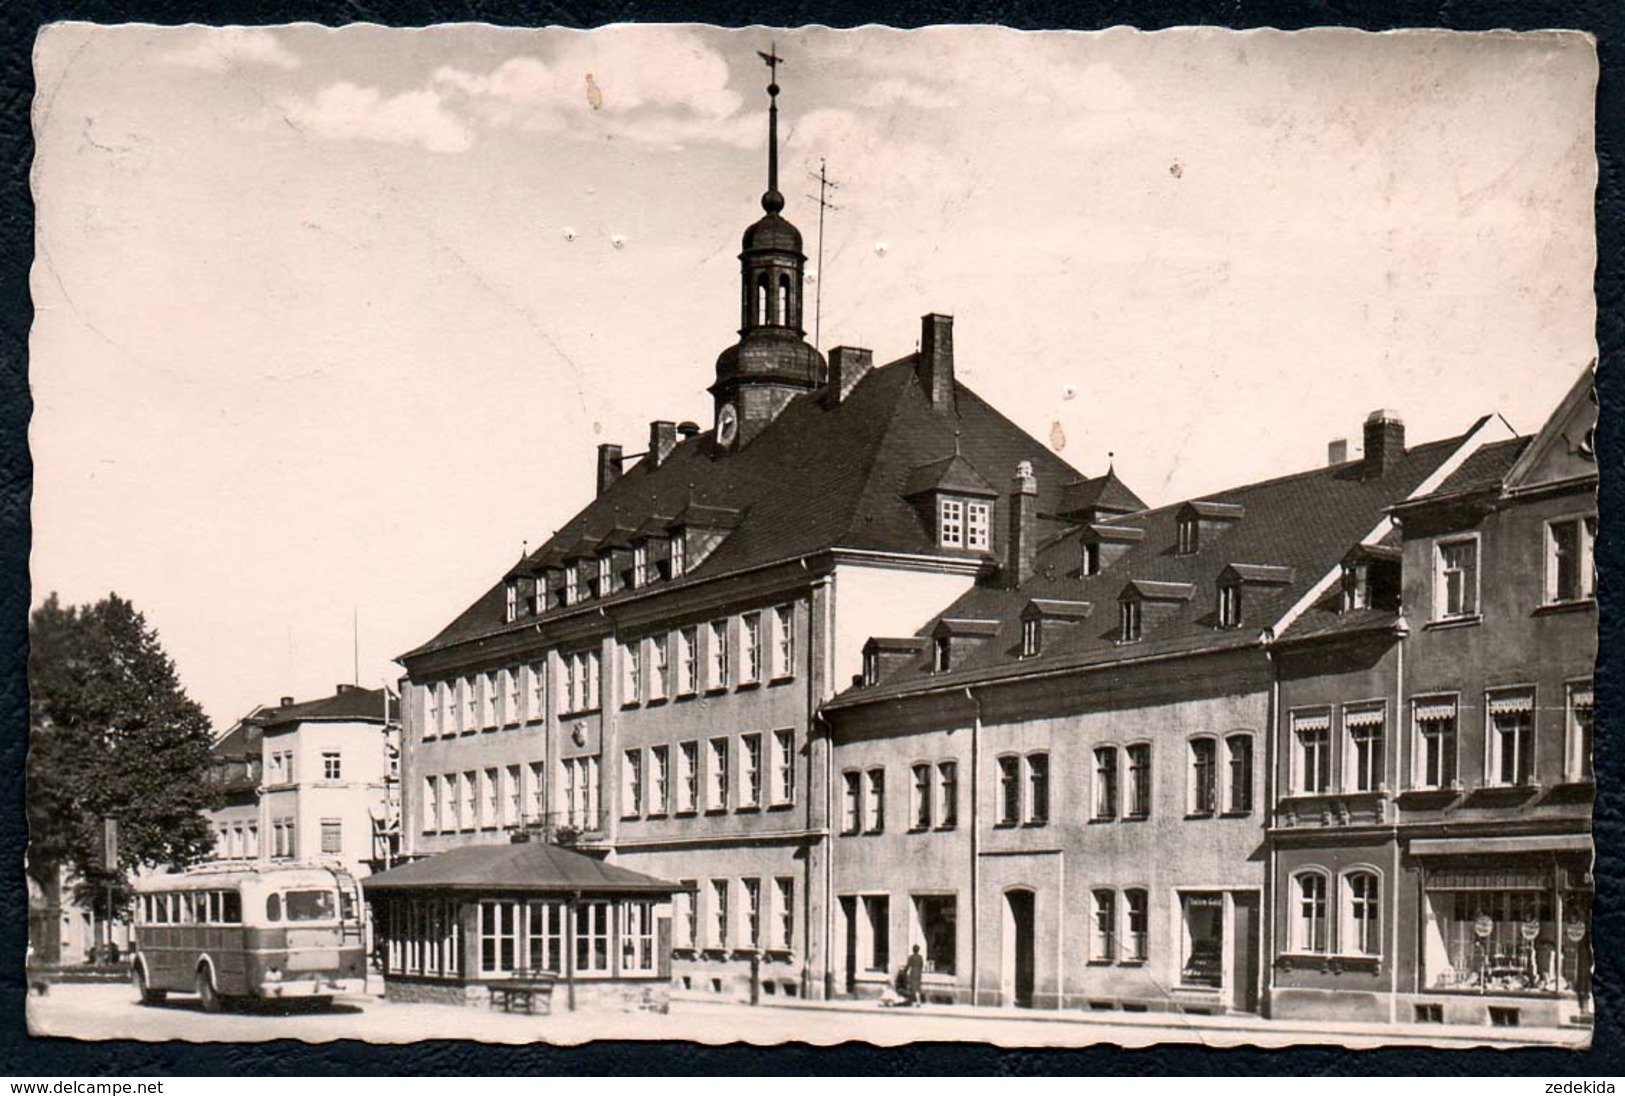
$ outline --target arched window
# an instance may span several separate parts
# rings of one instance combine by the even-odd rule
[[[1344,876],[1342,889],[1343,901],[1342,949],[1345,953],[1367,956],[1376,956],[1381,954],[1381,922],[1380,877],[1373,871],[1361,869],[1350,872]]]
[[[1250,813],[1253,806],[1253,736],[1247,733],[1235,733],[1225,739],[1227,772],[1225,809],[1227,813],[1238,814]]]
[[[1291,893],[1294,906],[1292,924],[1292,946],[1294,951],[1301,953],[1325,953],[1328,949],[1326,910],[1327,894],[1327,876],[1319,871],[1305,871],[1295,877]]]
[[[756,288],[756,309],[757,317],[755,322],[759,325],[764,325],[768,323],[768,294],[767,277],[764,273],[757,277]]]
[[[790,301],[791,279],[787,274],[781,274],[779,278],[776,320],[779,324],[788,326],[790,322]]]
[[[1189,755],[1188,813],[1197,816],[1211,816],[1218,810],[1218,770],[1217,741],[1211,737],[1198,737],[1188,743]]]

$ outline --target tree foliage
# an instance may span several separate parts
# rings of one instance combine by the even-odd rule
[[[208,780],[212,726],[200,707],[186,695],[156,633],[131,603],[113,594],[93,605],[62,607],[54,593],[30,617],[30,740],[27,800],[30,868],[40,879],[64,865],[74,878],[76,897],[104,916],[107,891],[111,890],[116,910],[128,904],[128,873],[140,866],[185,867],[208,854],[213,836],[200,811],[213,805],[214,793]],[[110,868],[99,861],[103,819],[108,815],[119,818],[118,863]]]

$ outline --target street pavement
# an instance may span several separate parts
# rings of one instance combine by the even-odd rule
[[[403,1043],[429,1039],[475,1039],[487,1042],[571,1045],[601,1039],[680,1040],[711,1044],[801,1042],[820,1046],[858,1040],[883,1047],[922,1041],[982,1041],[1010,1046],[1073,1047],[1105,1043],[1134,1048],[1161,1043],[1275,1047],[1331,1043],[1360,1049],[1387,1045],[1486,1046],[1559,1045],[1580,1048],[1589,1044],[1590,1030],[1521,1030],[1511,1039],[1505,1029],[1399,1025],[1321,1026],[1244,1017],[1158,1017],[1153,1014],[1021,1013],[968,1007],[884,1008],[869,1002],[779,1004],[754,1008],[740,1003],[690,999],[673,1000],[669,1015],[582,1012],[533,1017],[442,1005],[389,1002],[373,996],[341,998],[328,1010],[288,1004],[258,1004],[215,1014],[202,1013],[193,997],[178,994],[163,1006],[141,1006],[128,985],[63,985],[27,1000],[28,1028],[36,1036],[154,1041],[251,1042],[288,1038],[317,1043],[350,1038],[376,1043]]]

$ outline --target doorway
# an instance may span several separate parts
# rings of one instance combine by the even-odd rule
[[[1003,1000],[1019,1008],[1032,1008],[1034,995],[1034,894],[1031,890],[1020,889],[1007,892],[1004,912],[1003,955]]]
[[[844,991],[847,996],[856,995],[859,944],[857,929],[857,898],[850,896],[841,896],[839,900],[844,932]]]
[[[1257,1013],[1259,1008],[1258,971],[1260,948],[1260,901],[1257,893],[1237,891],[1232,893],[1232,986],[1229,1005],[1233,1010],[1246,1013]]]

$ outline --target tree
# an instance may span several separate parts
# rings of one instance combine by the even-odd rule
[[[100,919],[128,908],[130,873],[139,866],[185,868],[210,852],[214,836],[200,812],[213,804],[215,793],[209,780],[212,726],[200,707],[186,695],[156,633],[129,602],[113,594],[93,605],[63,607],[54,593],[30,617],[30,747],[27,766],[30,870],[40,881],[53,883],[58,867],[68,868],[76,898]],[[104,817],[119,819],[118,863],[106,866],[99,855]]]

